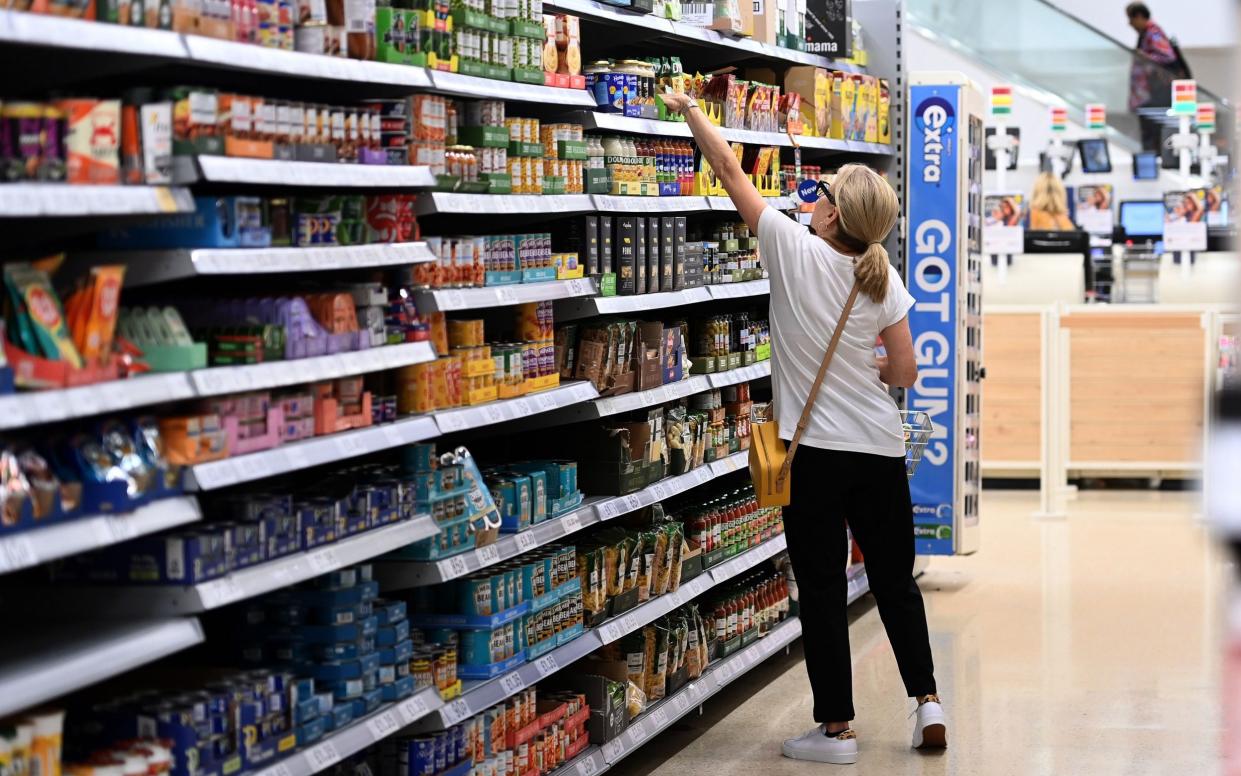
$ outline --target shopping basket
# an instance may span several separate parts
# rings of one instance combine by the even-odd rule
[[[923,456],[924,451],[934,427],[928,413],[921,411],[901,411],[902,424],[906,455],[907,477],[913,476]]]

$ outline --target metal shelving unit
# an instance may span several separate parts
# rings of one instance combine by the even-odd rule
[[[24,182],[0,184],[0,218],[133,216],[194,212],[194,203],[188,189],[178,186],[71,185],[66,184]]]
[[[198,183],[219,183],[307,187],[384,188],[429,187],[436,184],[429,167],[409,165],[378,165],[293,161],[205,155],[195,157],[175,157],[174,162],[174,180],[183,185]]]
[[[480,309],[541,301],[562,299],[593,295],[597,292],[595,281],[588,278],[473,288],[447,289],[414,292],[417,309],[430,312]]]
[[[416,264],[435,260],[424,241],[407,243],[383,243],[349,246],[246,248],[210,249],[176,249],[126,252],[125,256],[129,263],[125,279],[126,287],[137,287],[194,277],[236,275],[291,273],[363,269]],[[105,257],[97,252],[80,256],[85,260]],[[113,251],[107,257],[116,258]]]

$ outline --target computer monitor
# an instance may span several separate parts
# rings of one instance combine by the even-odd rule
[[[1062,178],[1066,177],[1072,171],[1073,163],[1075,156],[1072,152],[1072,142],[1066,142],[1065,145],[1069,149],[1069,153],[1064,157],[1064,169],[1062,173]],[[1053,172],[1052,161],[1048,156],[1046,152],[1040,152],[1039,161],[1039,168],[1040,172]]]
[[[1111,173],[1112,169],[1107,141],[1101,138],[1086,138],[1078,141],[1078,149],[1081,161],[1082,172],[1089,174]]]
[[[1163,237],[1164,221],[1164,204],[1162,200],[1125,200],[1119,204],[1120,225],[1128,239],[1159,239]]]
[[[1007,170],[1017,170],[1020,135],[1020,128],[1016,127],[1006,127],[1006,133],[1010,136],[1016,138],[1018,142],[1011,151],[1009,156]],[[995,170],[997,166],[995,154],[989,145],[984,145],[985,151],[985,170]],[[989,138],[995,135],[995,128],[989,126],[985,131],[985,136]]]
[[[1138,152],[1133,154],[1133,180],[1157,180],[1159,176],[1160,162],[1160,154],[1153,152]]]

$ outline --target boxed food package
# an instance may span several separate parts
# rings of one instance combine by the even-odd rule
[[[878,82],[874,76],[856,74],[852,76],[855,86],[855,103],[853,127],[852,133],[849,139],[860,141],[877,142],[877,126]]]
[[[886,79],[880,79],[877,118],[877,143],[891,144],[891,97],[889,83]]]
[[[779,7],[777,0],[753,0],[752,21],[752,36],[755,40],[772,45],[776,44],[778,35]]]
[[[831,127],[832,81],[829,73],[826,69],[810,66],[794,66],[789,68],[785,76],[784,87],[786,93],[798,95],[800,102],[800,110],[804,126],[808,134],[825,137],[829,135]]]
[[[853,121],[855,98],[855,84],[848,74],[840,72],[832,72],[831,112],[831,128],[830,137],[839,140],[849,140]]]
[[[66,119],[66,138],[65,142],[67,173],[66,179],[69,183],[116,184],[120,182],[120,162],[121,109],[119,100],[66,99],[58,101],[58,107],[64,111]]]

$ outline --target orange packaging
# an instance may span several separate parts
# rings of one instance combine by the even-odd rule
[[[437,353],[444,354],[448,353],[449,349],[446,316],[445,312],[433,312],[426,315],[431,329],[431,340],[436,349]]]
[[[431,388],[436,362],[428,362],[400,368],[397,372],[397,390],[398,414],[428,413],[436,409],[433,402]]]
[[[66,144],[67,182],[82,184],[116,184],[120,182],[119,154],[121,129],[121,106],[119,100],[75,99],[62,99],[55,104],[66,114]]]
[[[123,265],[99,266],[91,268],[93,284],[83,343],[80,347],[83,357],[89,362],[105,360],[111,351],[119,309],[119,301],[124,274],[127,267]]]

